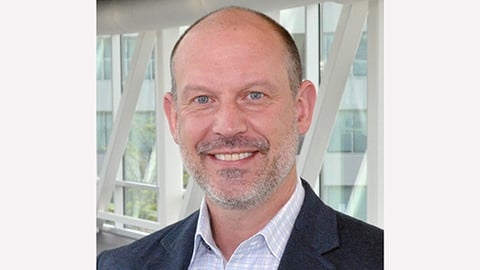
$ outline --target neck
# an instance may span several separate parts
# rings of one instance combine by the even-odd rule
[[[211,226],[212,234],[217,246],[221,251],[226,260],[229,260],[238,245],[252,236],[262,229],[276,214],[285,204],[289,199],[295,190],[297,178],[296,173],[290,174],[267,201],[260,205],[249,209],[225,209],[215,204],[207,198],[206,200],[209,211],[211,222]]]

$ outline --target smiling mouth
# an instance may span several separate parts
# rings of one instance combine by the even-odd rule
[[[245,159],[253,155],[253,153],[251,152],[246,152],[242,153],[224,154],[215,154],[214,157],[219,160],[226,161],[236,161],[240,160]]]

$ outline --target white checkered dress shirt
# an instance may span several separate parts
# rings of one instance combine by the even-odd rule
[[[265,227],[257,233],[239,245],[232,255],[229,261],[226,261],[214,242],[211,230],[208,209],[203,198],[200,208],[199,217],[194,242],[194,249],[188,270],[214,270],[221,269],[238,270],[243,269],[248,270],[273,269],[277,269],[284,251],[295,221],[304,199],[305,192],[299,178],[295,190],[291,197],[287,202]]]

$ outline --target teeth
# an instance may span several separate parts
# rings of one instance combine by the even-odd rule
[[[246,152],[248,153],[244,153],[226,154],[216,154],[215,157],[217,159],[225,161],[235,161],[239,160],[244,159],[252,155],[252,153]]]

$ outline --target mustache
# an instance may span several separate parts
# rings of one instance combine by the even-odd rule
[[[221,149],[246,148],[252,148],[257,149],[261,152],[266,152],[270,150],[270,145],[266,139],[262,138],[253,138],[240,135],[229,137],[219,137],[210,141],[201,142],[197,145],[196,150],[198,154],[204,154],[214,150]]]

